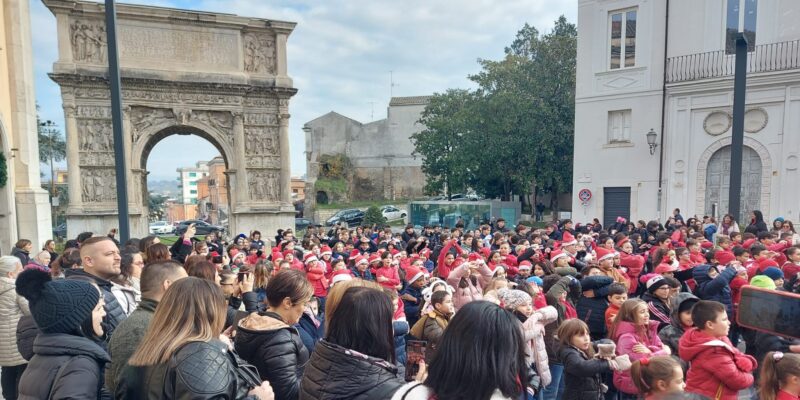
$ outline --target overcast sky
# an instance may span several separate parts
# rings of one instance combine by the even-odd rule
[[[362,122],[385,118],[390,95],[390,70],[396,86],[391,90],[394,96],[428,95],[448,89],[473,87],[466,76],[479,71],[477,59],[499,59],[520,28],[527,22],[543,32],[552,28],[553,22],[563,13],[571,23],[576,21],[577,0],[408,0],[404,1],[334,0],[156,0],[133,0],[126,2],[197,10],[230,13],[246,16],[298,22],[288,41],[288,71],[298,91],[290,103],[290,150],[292,174],[299,177],[305,173],[303,124],[330,111],[335,111]],[[47,75],[57,57],[56,21],[40,0],[31,0],[31,13],[37,98],[42,118],[53,120],[63,129],[63,113],[59,88]],[[218,154],[217,150],[203,139],[193,136],[171,136],[159,143],[151,153],[147,166],[150,179],[176,179],[176,167],[193,165],[197,160],[207,160]]]

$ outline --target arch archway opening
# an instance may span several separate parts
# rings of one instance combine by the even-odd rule
[[[171,224],[185,220],[201,220],[213,225],[228,227],[231,213],[231,201],[230,186],[227,172],[230,167],[230,160],[223,147],[208,133],[198,128],[187,126],[172,126],[164,129],[150,136],[142,148],[139,163],[145,169],[141,175],[143,203],[148,215],[148,221],[166,221]]]
[[[708,162],[706,173],[706,190],[704,211],[706,215],[712,215],[712,211],[716,210],[719,217],[729,211],[730,170],[731,146],[727,145],[713,153]],[[745,221],[750,212],[761,208],[762,166],[762,159],[755,150],[748,146],[744,146],[742,154],[742,170],[740,200],[740,215],[734,216],[739,221]]]

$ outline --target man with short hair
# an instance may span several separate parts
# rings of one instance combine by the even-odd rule
[[[110,366],[105,371],[105,382],[111,393],[115,392],[118,381],[129,359],[138,346],[145,334],[153,317],[156,307],[169,287],[180,279],[187,277],[187,273],[181,265],[173,261],[158,261],[143,268],[140,280],[140,285],[142,293],[142,300],[136,310],[126,319],[120,323],[109,343],[109,353],[112,359]]]
[[[70,269],[65,271],[65,279],[78,279],[93,282],[100,288],[104,298],[106,315],[103,319],[104,328],[107,340],[109,339],[120,322],[126,318],[126,314],[111,289],[113,284],[110,280],[121,273],[120,265],[121,261],[120,251],[112,239],[106,236],[90,237],[81,243],[80,252],[81,262],[83,269]]]

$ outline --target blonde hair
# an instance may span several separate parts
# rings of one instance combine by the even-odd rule
[[[207,342],[217,337],[223,331],[226,315],[226,304],[221,290],[214,282],[194,277],[187,277],[172,284],[159,303],[147,332],[129,362],[130,366],[150,366],[166,363],[180,347],[191,342]]]
[[[777,392],[790,376],[796,376],[800,377],[800,355],[791,353],[769,352],[762,361],[759,380],[759,400],[775,400]]]
[[[338,283],[330,289],[326,298],[325,307],[325,322],[326,336],[328,326],[330,326],[330,319],[340,302],[345,292],[352,287],[366,287],[378,290],[383,290],[382,286],[374,282],[365,280],[358,278],[344,281]]]
[[[647,303],[639,299],[628,299],[621,305],[618,313],[614,319],[609,334],[609,338],[616,342],[618,339],[618,333],[617,331],[621,321],[628,322],[636,325],[636,310],[640,307],[644,306],[647,310]],[[640,329],[637,328],[639,334],[649,335],[649,328]]]
[[[492,279],[484,291],[484,295],[485,295],[491,291],[496,291],[499,283],[504,282],[508,285],[508,280],[504,278],[492,278]]]

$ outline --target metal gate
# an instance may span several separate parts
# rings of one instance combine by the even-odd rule
[[[621,216],[630,221],[630,199],[631,191],[630,187],[606,187],[602,190],[604,194],[603,199],[604,219],[603,223],[607,230],[615,223],[617,218]]]
[[[711,215],[713,203],[718,203],[717,211],[720,216],[726,214],[729,208],[730,168],[731,146],[725,146],[714,153],[708,162],[706,181],[705,214]],[[734,216],[741,225],[742,221],[746,221],[750,212],[760,208],[762,169],[762,162],[756,151],[744,145],[742,157],[742,180],[740,207],[740,215]]]

